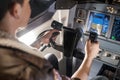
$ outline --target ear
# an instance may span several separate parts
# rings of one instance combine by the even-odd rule
[[[22,6],[20,4],[16,3],[15,3],[10,11],[10,14],[15,18],[20,18],[22,11]]]

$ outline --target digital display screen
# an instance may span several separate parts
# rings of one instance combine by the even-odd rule
[[[120,17],[115,17],[112,29],[111,36],[110,38],[113,40],[120,41]]]
[[[100,35],[105,36],[108,31],[109,27],[110,17],[111,16],[103,13],[90,12],[90,13],[88,21],[87,30],[90,31],[98,33],[98,35]]]

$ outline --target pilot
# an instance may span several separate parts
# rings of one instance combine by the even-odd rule
[[[23,27],[27,26],[31,12],[29,2],[29,0],[0,0],[0,42],[0,80],[72,80],[87,80],[92,62],[93,60],[96,56],[99,50],[99,42],[93,43],[92,44],[90,40],[87,41],[86,46],[85,52],[86,54],[82,64],[79,68],[73,75],[71,78],[60,76],[59,74],[52,66],[48,61],[41,57],[38,57],[36,53],[40,53],[36,50],[33,50],[33,49],[18,41],[16,37],[16,31],[19,27]],[[53,29],[45,35],[41,41],[41,42],[45,43],[49,43],[49,39],[52,35],[52,33],[57,32],[59,31]],[[5,43],[7,44],[2,44]]]

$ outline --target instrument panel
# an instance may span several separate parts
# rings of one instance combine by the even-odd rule
[[[87,26],[87,31],[90,32],[96,32],[98,35],[103,36],[105,37],[107,33],[110,26],[109,27],[110,21],[110,15],[104,14],[105,13],[94,12],[90,12],[89,15]]]
[[[108,41],[111,41],[115,43],[120,44],[120,17],[119,13],[120,7],[115,5],[103,4],[102,4],[87,3],[83,4],[77,5],[75,16],[76,21],[75,19],[75,21],[80,24],[83,23],[84,23],[84,33],[87,34],[85,33],[89,34],[89,32],[96,32],[99,36],[99,37],[104,39]],[[113,10],[111,13],[110,10]]]
[[[83,10],[84,14],[85,12],[86,14],[85,13],[84,18],[87,13],[88,15],[87,14],[87,19],[84,21],[86,22],[84,27],[83,29],[85,36],[88,36],[89,36],[90,32],[96,32],[98,35],[98,40],[100,43],[100,48],[103,50],[102,53],[100,53],[98,57],[97,58],[97,59],[106,63],[108,63],[115,66],[115,65],[118,66],[120,61],[120,50],[119,46],[120,42],[120,16],[115,15],[111,14],[98,11],[90,10],[87,12],[84,11],[86,10]],[[82,19],[84,19],[80,21],[83,21],[85,19],[81,17],[77,17],[80,19],[80,18]],[[83,22],[78,23],[80,24]],[[88,37],[86,37],[87,40]],[[82,12],[81,14],[83,15]]]
[[[86,29],[84,30],[86,34],[87,33],[91,32],[95,32],[100,36],[98,37],[106,40],[109,41],[119,44],[120,44],[120,16],[113,15],[100,12],[96,11],[90,11],[88,14],[88,18],[86,22],[87,22],[86,25]]]

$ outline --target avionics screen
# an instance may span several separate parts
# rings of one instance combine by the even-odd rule
[[[87,30],[90,31],[97,32],[99,36],[100,35],[105,36],[108,31],[110,19],[110,15],[109,15],[102,13],[90,12],[89,18],[88,21]]]
[[[111,39],[113,40],[120,41],[120,17],[118,17],[116,16],[114,20],[114,21],[111,34]]]

